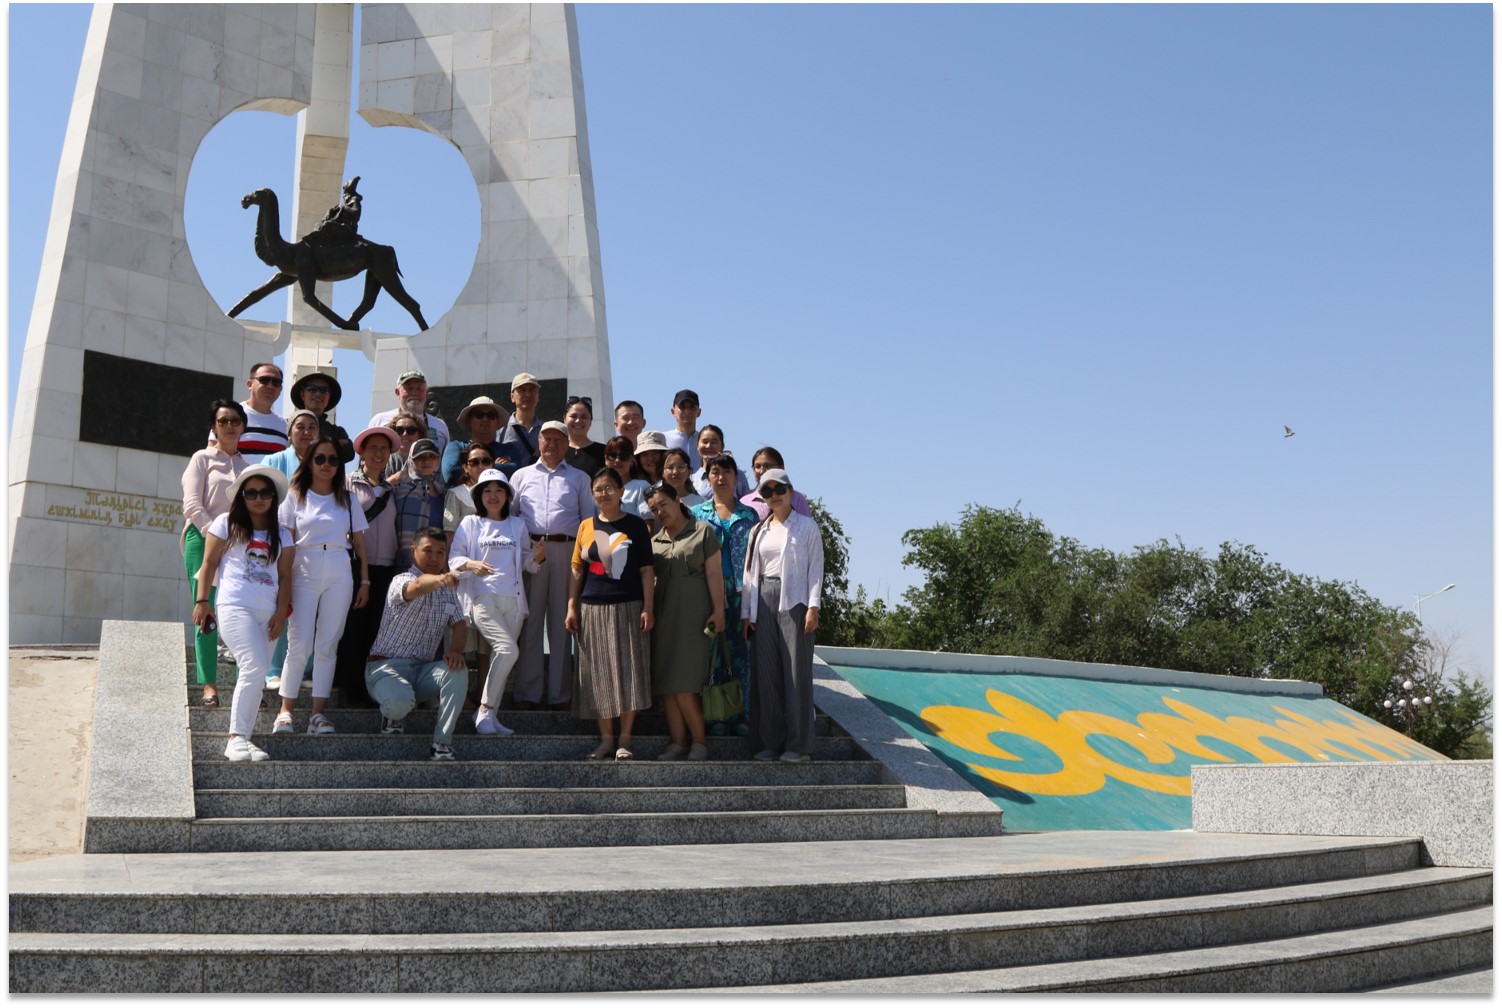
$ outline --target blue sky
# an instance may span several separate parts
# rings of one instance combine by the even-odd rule
[[[578,8],[616,398],[645,402],[650,426],[668,427],[671,393],[690,386],[742,456],[769,442],[784,451],[794,483],[829,506],[852,537],[852,581],[895,601],[916,576],[901,566],[903,530],[955,519],[966,502],[1021,507],[1058,534],[1121,551],[1165,537],[1213,552],[1224,539],[1253,544],[1291,571],[1354,582],[1394,606],[1455,581],[1458,588],[1424,604],[1430,628],[1459,634],[1458,652],[1490,679],[1492,667],[1492,10],[1486,5],[604,6]],[[346,173],[363,175],[363,232],[400,250],[408,285],[431,320],[446,310],[467,278],[478,233],[478,199],[456,151],[417,130],[373,129],[356,120]],[[11,6],[10,297],[12,395],[88,13],[87,8]],[[195,264],[223,307],[265,279],[238,197],[256,186],[291,189],[293,120],[270,113],[239,113],[207,138],[190,177],[187,222]],[[354,354],[339,356],[347,402],[363,402],[370,367]],[[412,321],[386,297],[369,319],[377,330],[410,333]],[[274,318],[286,302],[275,295],[247,314]],[[335,304],[347,311],[359,286],[346,283]]]

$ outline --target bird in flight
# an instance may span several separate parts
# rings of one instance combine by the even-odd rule
[[[1295,432],[1290,426],[1284,425],[1284,429],[1285,433],[1284,436],[1285,438],[1294,436]]]

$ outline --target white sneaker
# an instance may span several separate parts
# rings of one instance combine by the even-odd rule
[[[281,682],[281,676],[270,676],[265,681],[265,688],[268,690],[275,690],[279,689]]]
[[[811,761],[811,756],[807,754],[803,754],[792,751],[787,751],[782,754],[780,758],[780,762],[785,763],[802,763]]]
[[[707,760],[708,754],[707,745],[696,743],[690,746],[686,758],[691,761],[700,761]]]
[[[477,710],[474,721],[477,734],[493,736],[511,734],[511,730],[502,726],[496,717],[494,710]]]
[[[264,761],[270,758],[267,753],[254,745],[246,738],[239,736],[231,736],[225,750],[225,755],[231,762],[258,761]]]

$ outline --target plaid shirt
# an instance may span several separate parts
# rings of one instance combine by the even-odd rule
[[[369,653],[390,658],[432,659],[448,627],[464,620],[456,588],[444,586],[429,594],[403,599],[404,587],[422,575],[417,567],[413,566],[393,579],[388,592],[380,629]]]

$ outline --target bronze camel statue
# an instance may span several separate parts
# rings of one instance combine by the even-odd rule
[[[270,293],[296,283],[300,285],[303,301],[343,330],[358,330],[360,321],[372,308],[383,287],[412,315],[421,330],[428,329],[417,301],[405,291],[394,248],[357,238],[350,244],[310,242],[307,236],[294,243],[285,242],[280,235],[278,198],[271,189],[261,188],[242,197],[242,209],[254,204],[260,206],[254,242],[256,256],[278,271],[271,279],[242,298],[227,314],[232,318]],[[364,297],[349,319],[342,318],[316,296],[315,281],[333,282],[350,278],[362,271],[366,273]],[[352,193],[352,183],[344,191]]]

